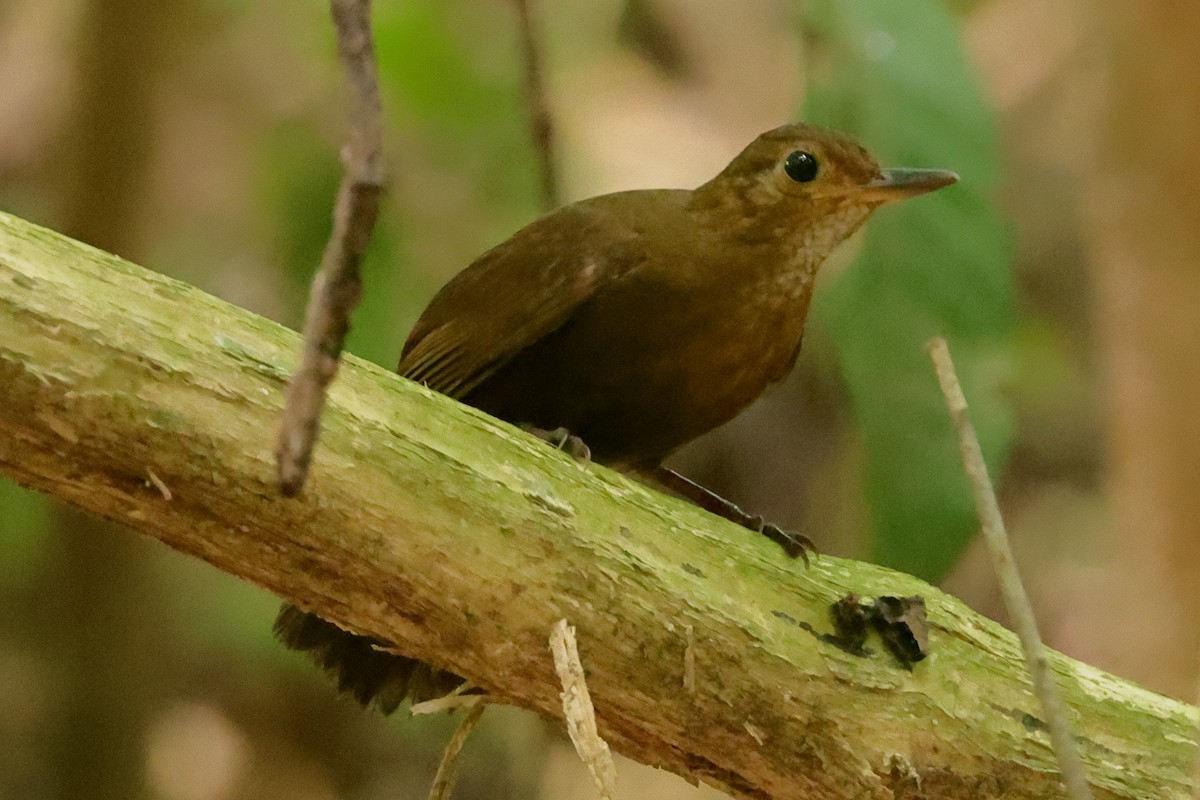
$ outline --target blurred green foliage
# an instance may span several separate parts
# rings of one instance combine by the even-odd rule
[[[414,264],[408,251],[405,230],[414,195],[419,206],[422,187],[404,183],[415,178],[406,170],[415,159],[427,160],[450,181],[467,180],[477,207],[472,223],[482,219],[492,224],[447,229],[445,237],[478,237],[480,252],[536,215],[536,169],[522,108],[520,74],[511,9],[501,4],[477,8],[431,0],[379,5],[372,17],[388,133],[384,156],[391,170],[392,194],[385,202],[362,267],[366,291],[354,318],[346,349],[389,369],[395,367],[405,334],[437,287],[430,264]],[[289,321],[299,326],[311,280],[329,233],[333,200],[342,173],[335,146],[312,128],[310,121],[292,120],[279,125],[261,144],[259,194],[278,228],[279,250],[288,285]]]
[[[263,172],[258,178],[259,194],[278,231],[277,251],[286,280],[288,322],[299,328],[308,298],[308,291],[332,225],[332,209],[343,169],[328,144],[311,127],[291,122],[281,125],[263,140],[259,162]],[[396,364],[401,338],[419,309],[419,300],[408,290],[414,279],[404,254],[403,224],[400,215],[384,212],[373,233],[369,251],[361,267],[366,290],[347,340],[347,350],[390,369]]]
[[[522,104],[521,73],[514,12],[508,3],[462,4],[431,0],[379,5],[373,18],[382,87],[390,121],[396,129],[417,128],[431,160],[450,174],[470,179],[480,206],[501,216],[497,234],[505,237],[536,214],[537,171]],[[405,159],[402,155],[391,162],[402,172]]]
[[[811,44],[810,83],[804,118],[856,133],[888,166],[952,168],[963,177],[958,186],[880,212],[868,226],[858,260],[827,289],[817,313],[831,331],[864,438],[868,460],[866,486],[873,524],[871,560],[936,581],[956,562],[978,525],[946,411],[923,346],[930,337],[941,334],[948,338],[991,470],[1002,463],[1012,435],[1012,419],[1000,394],[1013,315],[1009,236],[990,197],[998,179],[997,124],[962,49],[957,23],[941,0],[878,3],[873,0],[822,0],[807,5],[803,22]]]
[[[5,477],[0,479],[0,546],[0,596],[5,591],[20,591],[28,588],[42,566],[47,523],[49,518],[49,502],[42,496],[20,488]]]

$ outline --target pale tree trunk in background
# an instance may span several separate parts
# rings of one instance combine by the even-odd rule
[[[1107,93],[1093,168],[1085,177],[1084,195],[1089,206],[1090,244],[1096,287],[1095,323],[1108,412],[1109,488],[1115,523],[1116,576],[1106,595],[1112,606],[1089,609],[1092,652],[1082,655],[1146,685],[1182,697],[1194,697],[1200,650],[1200,59],[1200,4],[1160,0],[1140,3],[1109,2],[1103,39],[1107,52]]]
[[[110,524],[61,506],[53,514],[54,528],[39,620],[52,658],[56,700],[47,755],[55,778],[54,797],[133,800],[145,796],[145,740],[149,714],[164,685],[162,665],[168,650],[163,640],[162,587],[155,578],[153,554],[144,542],[116,531]],[[141,254],[140,220],[150,201],[153,146],[156,140],[156,94],[166,52],[173,46],[170,20],[181,8],[149,0],[92,0],[82,16],[77,47],[76,97],[61,156],[51,168],[62,189],[59,215],[63,229],[93,245],[133,259]]]

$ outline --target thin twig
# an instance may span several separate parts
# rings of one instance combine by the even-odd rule
[[[441,697],[412,704],[409,710],[410,716],[417,716],[428,715],[463,708],[469,708],[488,700],[487,696],[482,694],[463,694],[469,690],[475,688],[471,682],[464,682],[449,693]]]
[[[327,388],[337,374],[339,360],[348,330],[350,314],[358,303],[362,290],[360,265],[374,227],[383,190],[381,105],[370,25],[370,0],[332,0],[331,9],[337,35],[338,52],[352,97],[348,136],[342,155],[345,171],[336,200],[333,229],[311,289],[305,322],[302,361],[287,389],[286,405],[280,424],[276,449],[277,466],[281,492],[294,497],[303,488],[316,439]]]
[[[577,648],[574,629],[563,618],[553,626],[549,642],[557,673],[563,688],[561,696],[568,733],[580,758],[584,761],[603,800],[614,800],[616,769],[608,745],[599,735],[592,703]]]
[[[1016,566],[998,504],[947,344],[941,336],[927,342],[926,348],[933,362],[951,419],[956,431],[965,471],[971,484],[984,537],[1007,609],[1021,643],[1037,697],[1043,711],[1051,740],[1071,800],[1088,800],[1092,797],[1078,749],[1072,736],[1064,705],[1050,673],[1046,649],[1042,643],[1033,611]]]
[[[530,132],[539,162],[541,197],[544,211],[554,210],[560,204],[554,144],[554,128],[542,77],[541,56],[530,9],[530,0],[514,0],[519,19],[521,42],[524,61],[525,100],[528,108]]]
[[[164,481],[156,474],[152,468],[147,467],[147,474],[150,482],[161,494],[166,502],[170,502],[174,499],[171,491]]]
[[[429,800],[448,800],[457,780],[458,757],[465,742],[478,723],[486,707],[485,703],[479,703],[470,707],[452,736],[445,746],[429,795]]]

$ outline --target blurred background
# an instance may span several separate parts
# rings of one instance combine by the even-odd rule
[[[825,552],[880,561],[938,582],[985,614],[1004,619],[922,341],[945,332],[959,364],[1045,636],[1057,649],[1159,691],[1194,701],[1200,660],[1200,76],[1200,5],[1172,0],[1130,3],[1029,0],[543,0],[533,5],[566,200],[632,187],[692,187],[709,178],[758,133],[795,118],[824,122],[856,134],[890,165],[957,169],[961,185],[881,214],[823,270],[797,373],[739,419],[678,455],[677,467],[756,512],[814,538]],[[326,5],[313,0],[9,0],[0,6],[0,207],[119,254],[295,327],[328,230],[346,109]],[[0,480],[0,798],[324,799],[424,798],[454,718],[384,719],[335,697],[315,668],[271,639],[276,598],[145,539],[83,517]],[[378,0],[374,19],[385,102],[390,193],[375,235],[349,349],[390,368],[416,315],[444,280],[539,213],[536,161],[527,131],[516,11],[507,0]],[[492,709],[466,748],[457,798],[591,798],[591,781],[557,729],[525,713]],[[622,762],[620,778],[625,797],[716,797],[673,776]]]

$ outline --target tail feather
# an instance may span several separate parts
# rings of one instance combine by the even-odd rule
[[[384,643],[372,638],[351,633],[315,615],[284,603],[275,621],[274,632],[288,648],[307,653],[336,683],[339,691],[350,694],[365,707],[374,706],[389,715],[407,698],[417,702],[442,696],[463,683],[465,679],[415,660],[383,650]]]

